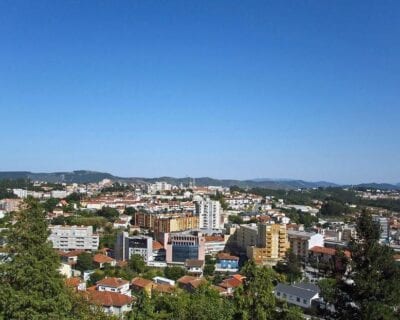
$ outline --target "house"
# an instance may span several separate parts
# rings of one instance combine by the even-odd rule
[[[299,306],[303,308],[310,308],[313,300],[319,299],[319,295],[320,289],[316,285],[309,283],[301,283],[290,285],[279,283],[275,289],[274,293],[276,298],[286,301],[288,303],[293,304]]]
[[[155,284],[152,289],[152,292],[156,292],[157,294],[161,294],[161,295],[165,294],[169,294],[170,295],[175,293],[175,286],[168,284]]]
[[[124,295],[131,296],[130,285],[129,287],[129,282],[120,278],[111,277],[105,278],[97,282],[96,285],[97,291],[99,291],[116,292]]]
[[[224,290],[224,294],[227,295],[232,295],[234,290],[238,287],[242,285],[244,281],[245,277],[239,274],[236,274],[222,281],[218,286]]]
[[[88,298],[91,303],[102,307],[105,313],[119,317],[121,317],[127,312],[131,311],[131,305],[133,301],[133,298],[124,294],[119,293],[115,292],[105,291],[91,290],[87,292]]]
[[[81,279],[82,278],[76,277],[70,277],[72,278],[65,279],[65,282],[66,286],[72,288],[76,291],[86,291],[86,282]]]
[[[78,256],[84,252],[84,250],[75,250],[73,251],[68,252],[64,251],[57,251],[57,252],[61,259],[61,262],[67,264],[72,265],[70,266],[76,265],[78,258]]]
[[[139,277],[134,277],[136,278],[132,279],[131,284],[132,290],[134,290],[136,292],[144,292],[151,296],[151,294],[152,290],[155,285],[155,284],[153,281]]]
[[[206,282],[207,281],[203,278],[200,278],[186,275],[182,277],[177,280],[177,283],[180,288],[184,289],[189,292],[193,292],[196,289],[202,284]]]
[[[192,275],[201,276],[202,276],[203,272],[204,264],[204,260],[190,259],[186,259],[185,263],[185,267],[188,273]]]
[[[103,268],[105,264],[109,264],[111,266],[116,266],[116,260],[103,254],[95,254],[92,259],[92,260],[96,266],[97,267],[101,269]]]
[[[217,256],[217,261],[215,271],[220,272],[237,272],[239,268],[239,257],[231,255],[227,253],[219,253]]]

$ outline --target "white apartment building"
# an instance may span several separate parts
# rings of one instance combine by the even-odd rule
[[[290,247],[293,253],[304,258],[307,257],[309,249],[315,246],[324,247],[324,238],[322,234],[308,232],[300,231],[296,231],[290,230],[286,233],[288,233],[288,238],[290,243]]]
[[[199,216],[199,227],[202,229],[219,229],[221,225],[221,206],[219,201],[209,200],[211,199],[207,199],[198,202],[196,206],[196,212]]]
[[[93,233],[93,226],[64,226],[58,225],[56,226],[50,226],[49,228],[51,232],[49,239],[53,244],[53,248],[65,251],[76,250],[97,250],[99,245],[99,236]]]

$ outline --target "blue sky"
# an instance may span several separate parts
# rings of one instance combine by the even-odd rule
[[[400,182],[400,1],[183,1],[0,1],[0,170],[54,171],[84,169],[105,171],[124,176],[209,176],[219,178],[293,178],[351,183],[370,181]]]

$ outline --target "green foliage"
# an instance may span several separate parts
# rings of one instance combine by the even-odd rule
[[[81,271],[82,272],[88,270],[92,270],[94,269],[94,265],[92,260],[92,256],[90,253],[84,252],[79,255],[77,260],[76,269]]]
[[[238,215],[229,215],[228,218],[229,221],[235,224],[243,224],[243,219]]]
[[[74,192],[72,193],[65,198],[67,202],[71,202],[78,203],[81,201],[82,197],[82,195],[80,193]]]
[[[285,262],[278,262],[276,269],[277,272],[285,274],[287,280],[292,283],[293,282],[300,280],[302,276],[301,267],[300,261],[298,257],[294,254],[292,250],[288,250]]]
[[[388,246],[379,244],[379,227],[368,213],[364,212],[358,219],[357,224],[357,230],[358,238],[350,243],[350,249],[352,253],[351,272],[348,277],[352,282],[342,280],[338,282],[338,287],[334,298],[336,307],[338,311],[337,316],[341,319],[399,319],[399,314],[396,314],[396,308],[400,303],[400,288],[398,284],[400,281],[400,271],[393,258],[394,251]]]
[[[164,276],[169,279],[176,280],[180,278],[186,274],[185,270],[181,267],[177,266],[170,266],[172,267],[168,267],[164,268]]]
[[[203,272],[205,276],[212,276],[214,273],[215,269],[215,265],[213,264],[206,264],[204,267],[204,268]]]
[[[116,209],[108,207],[103,207],[103,208],[97,211],[97,215],[102,217],[108,220],[109,221],[113,222],[118,219],[119,213]]]
[[[129,268],[133,271],[137,273],[144,273],[147,269],[146,263],[145,262],[142,257],[138,254],[133,254],[130,259],[128,263]]]
[[[327,303],[334,303],[335,301],[335,291],[337,286],[337,282],[336,279],[328,278],[326,279],[321,279],[318,283],[319,288],[320,286],[321,291],[321,295]]]
[[[338,201],[332,200],[327,200],[329,201],[325,202],[321,208],[320,213],[323,216],[341,216],[349,212],[349,208],[344,204]]]
[[[213,319],[224,320],[228,320],[232,319],[233,313],[233,306],[230,300],[220,297],[219,293],[210,287],[206,285],[198,287],[191,295],[182,290],[175,295],[154,295],[151,299],[142,294],[138,295],[138,300],[131,313],[129,319],[131,320],[164,319],[185,320],[189,319],[194,320],[208,320]]]
[[[51,199],[46,200],[43,204],[44,209],[48,212],[52,212],[55,208],[59,202],[59,199],[53,198],[49,198]]]
[[[6,179],[2,179],[4,180],[0,180],[0,199],[11,198],[17,198],[17,196],[13,193],[11,189],[18,188],[26,189],[28,187],[29,189],[32,185],[30,181],[29,180],[21,179],[12,180]]]
[[[235,318],[245,320],[255,319],[264,320],[271,319],[275,312],[275,298],[273,294],[273,287],[272,280],[274,277],[272,269],[269,269],[265,267],[257,267],[253,262],[249,262],[243,267],[242,271],[246,278],[245,284],[243,286],[236,289],[234,295],[234,300],[236,307],[236,314]]]
[[[217,191],[215,195],[211,196],[210,195],[210,199],[215,200],[220,202],[221,207],[223,210],[227,210],[228,208],[228,203],[226,202],[224,197],[222,193],[218,191]]]
[[[0,264],[0,319],[19,319],[23,320],[34,319],[81,319],[85,320],[94,319],[105,319],[104,314],[100,313],[88,306],[87,302],[68,289],[64,284],[64,280],[58,269],[60,264],[58,256],[53,249],[51,244],[48,240],[49,232],[45,217],[46,213],[42,206],[34,199],[28,198],[24,204],[25,208],[15,214],[16,223],[11,226],[7,235],[7,247],[10,258],[7,262]]]

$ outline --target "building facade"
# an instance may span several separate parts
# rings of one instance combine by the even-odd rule
[[[166,233],[164,237],[164,246],[166,250],[166,263],[172,263],[183,264],[188,259],[192,259],[205,260],[205,238],[201,232],[183,232],[181,233]]]
[[[130,259],[132,255],[137,254],[143,257],[143,258],[146,263],[152,260],[153,254],[153,240],[151,237],[143,236],[131,236],[126,232],[121,232],[117,237],[115,248],[115,256],[117,260],[125,261]]]
[[[199,228],[204,229],[219,229],[221,226],[221,206],[219,201],[216,201],[208,199],[197,202],[196,208],[196,212],[199,217]]]
[[[93,226],[65,226],[57,225],[55,226],[50,226],[49,228],[51,232],[49,239],[53,244],[53,248],[65,251],[76,250],[97,250],[99,245],[99,236],[93,233]]]

